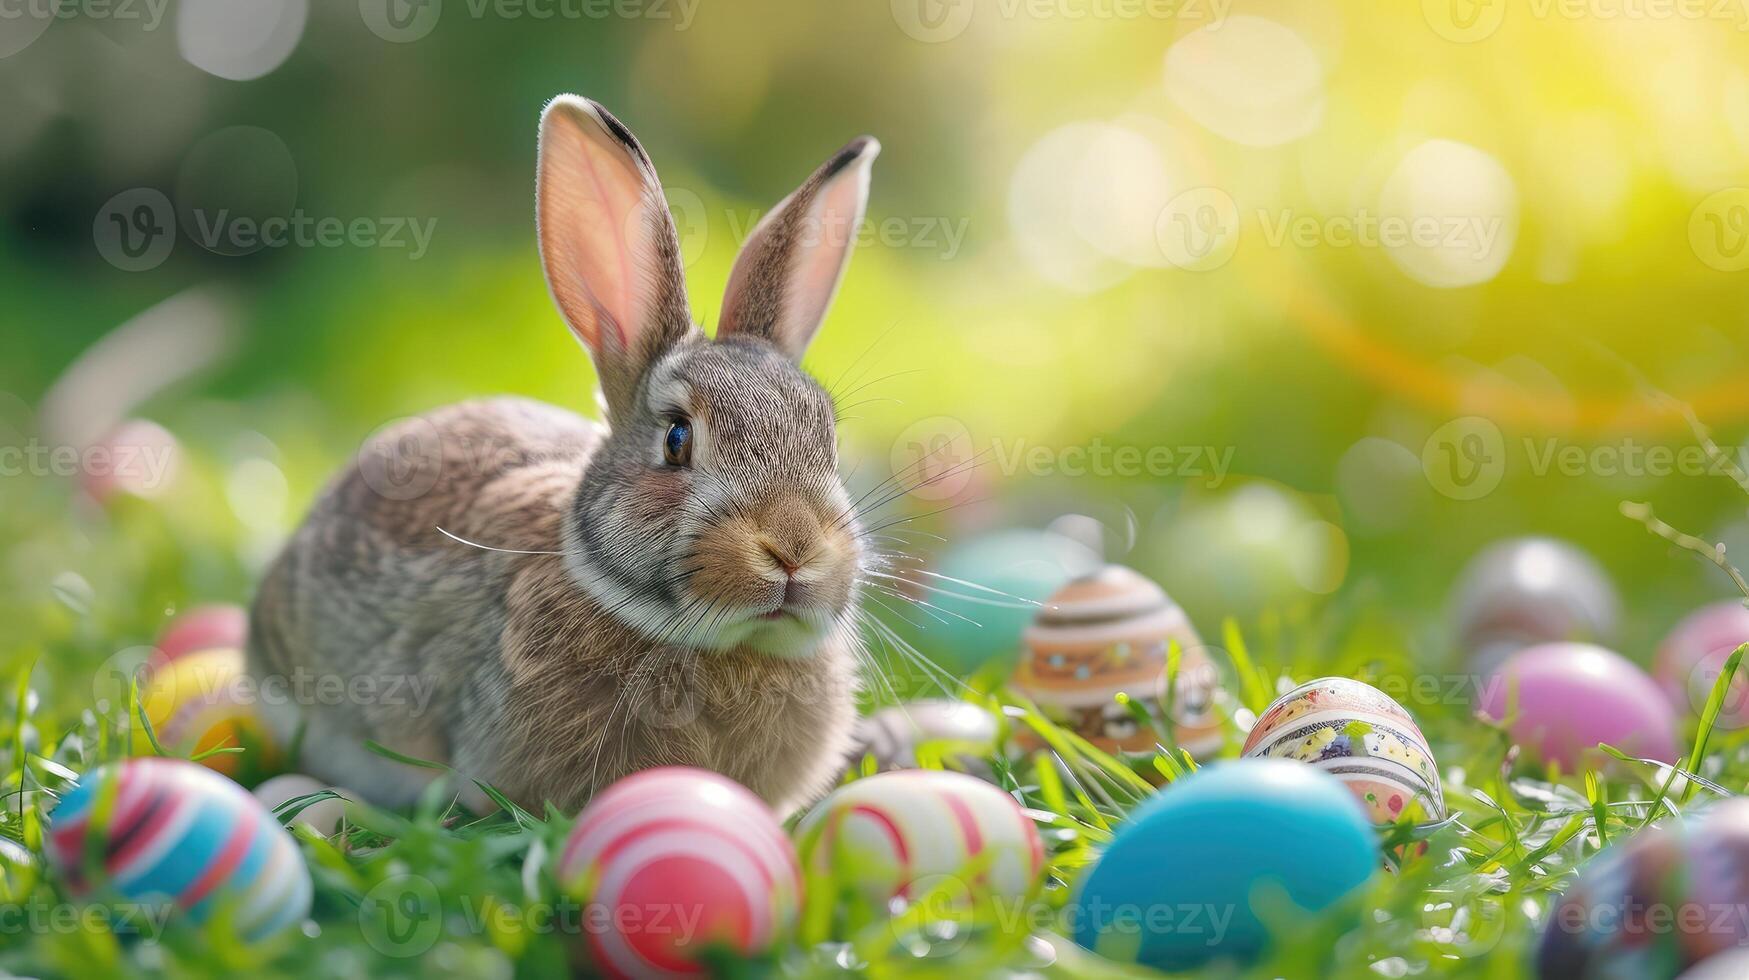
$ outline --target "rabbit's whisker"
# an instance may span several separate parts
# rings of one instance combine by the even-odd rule
[[[501,553],[531,555],[567,555],[571,552],[563,551],[529,550],[499,548],[472,541],[455,534],[440,526],[434,526],[437,531],[447,537],[461,544],[481,550]]]

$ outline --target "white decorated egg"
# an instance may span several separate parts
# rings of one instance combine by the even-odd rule
[[[221,905],[228,907],[229,922],[243,939],[261,939],[293,925],[309,914],[312,890],[310,875],[294,839],[255,798],[236,783],[208,769],[182,760],[152,757],[123,760],[87,773],[51,814],[47,852],[74,895],[114,894],[130,902],[172,904],[197,923],[212,917]]]
[[[894,897],[911,897],[915,888],[931,888],[940,877],[956,878],[973,894],[1010,900],[1028,895],[1044,870],[1043,844],[1034,824],[1010,794],[967,774],[933,770],[904,770],[875,775],[840,787],[814,808],[796,830],[803,863],[810,873],[882,906]]]
[[[1012,685],[1053,720],[1105,751],[1142,752],[1153,748],[1157,736],[1115,698],[1122,692],[1153,710],[1164,698],[1169,646],[1176,643],[1181,655],[1170,698],[1172,730],[1177,745],[1201,757],[1211,753],[1222,744],[1220,719],[1214,707],[1219,675],[1185,613],[1159,586],[1128,567],[1112,565],[1068,582],[1049,598],[1023,636],[1023,654]]]
[[[853,746],[849,754],[850,767],[855,770],[865,757],[871,757],[880,770],[917,768],[919,746],[925,746],[945,756],[970,760],[992,751],[997,735],[997,720],[989,711],[975,704],[954,700],[925,700],[887,707],[859,720],[855,729]]]
[[[1416,822],[1438,821],[1446,816],[1441,785],[1432,751],[1411,716],[1392,698],[1368,684],[1347,678],[1326,677],[1303,684],[1275,700],[1261,715],[1246,740],[1242,753],[1245,757],[1290,759],[1306,762],[1335,776],[1361,801],[1376,824],[1394,823],[1407,811]]]
[[[340,792],[308,776],[298,773],[287,773],[267,780],[253,789],[252,794],[271,812],[294,799],[328,791]],[[305,806],[294,815],[291,823],[305,825],[324,837],[334,834],[346,812],[347,800],[343,798],[329,798]]]

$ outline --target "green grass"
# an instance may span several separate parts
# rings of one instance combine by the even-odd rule
[[[353,806],[340,832],[327,839],[296,830],[316,887],[312,921],[305,930],[249,947],[229,937],[221,919],[199,928],[175,918],[128,936],[106,926],[101,907],[74,902],[40,857],[48,812],[76,775],[129,752],[126,704],[94,704],[106,657],[155,634],[169,609],[201,599],[241,598],[247,575],[202,553],[223,538],[162,507],[126,500],[106,510],[59,510],[57,488],[24,487],[0,520],[18,542],[13,559],[67,549],[80,571],[21,586],[0,600],[10,630],[0,720],[0,836],[18,846],[0,852],[0,968],[27,976],[118,976],[166,971],[179,976],[546,976],[566,973],[576,941],[550,919],[572,908],[553,879],[552,865],[570,822],[562,814],[506,810],[483,820],[459,810],[444,779],[408,812]],[[1539,915],[1591,856],[1649,824],[1749,784],[1749,734],[1715,727],[1740,649],[1703,710],[1683,721],[1691,752],[1681,770],[1622,756],[1601,770],[1560,774],[1530,763],[1502,731],[1473,717],[1469,697],[1478,677],[1421,663],[1395,617],[1359,598],[1294,608],[1222,626],[1229,736],[1221,756],[1237,756],[1246,713],[1256,713],[1291,680],[1341,673],[1392,691],[1421,722],[1440,762],[1451,819],[1429,832],[1404,825],[1383,835],[1385,849],[1427,835],[1428,854],[1375,877],[1349,904],[1325,914],[1286,916],[1271,956],[1247,969],[1224,963],[1204,972],[1215,977],[1411,976],[1513,978],[1530,976]],[[955,906],[925,892],[909,910],[871,909],[848,900],[841,882],[814,880],[792,940],[762,961],[713,963],[726,976],[834,976],[847,965],[869,976],[982,977],[1031,970],[1057,977],[1120,977],[1137,970],[1099,959],[1064,940],[1063,912],[1074,883],[1140,800],[1197,766],[1161,733],[1158,753],[1119,762],[1052,724],[1004,691],[993,671],[961,694],[1002,714],[1000,744],[981,763],[1029,809],[1047,843],[1050,870],[1023,918],[987,905]],[[1014,734],[1033,728],[1050,748],[1030,756],[1014,748]],[[925,765],[963,765],[951,747],[923,746]],[[927,682],[889,663],[898,690],[927,694]],[[282,806],[282,820],[324,796]]]

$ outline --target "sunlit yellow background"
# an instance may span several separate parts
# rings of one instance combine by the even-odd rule
[[[695,312],[710,325],[738,242],[752,222],[840,144],[864,131],[881,138],[867,235],[807,366],[844,393],[846,471],[867,488],[928,453],[982,464],[895,502],[886,512],[947,540],[1083,513],[1106,525],[1106,553],[1158,576],[1201,624],[1324,606],[1391,610],[1429,657],[1448,653],[1440,625],[1453,572],[1486,540],[1535,531],[1574,539],[1597,553],[1625,590],[1627,652],[1640,658],[1680,613],[1729,583],[1618,514],[1620,500],[1649,500],[1675,524],[1749,551],[1743,495],[1693,464],[1694,436],[1669,394],[1738,453],[1749,414],[1749,9],[1745,4],[1434,0],[1418,3],[1083,0],[737,0],[509,0],[180,2],[152,13],[142,0],[134,18],[75,3],[49,24],[0,19],[0,444],[86,446],[129,418],[156,422],[183,447],[175,480],[96,504],[62,473],[0,477],[1,651],[112,650],[128,629],[196,599],[239,599],[331,471],[383,421],[471,395],[513,390],[593,413],[591,368],[552,312],[533,247],[531,182],[537,111],[557,91],[598,98],[639,134],[663,174],[682,231]],[[345,244],[208,250],[189,229],[219,213],[431,223],[426,250]],[[171,250],[153,267],[128,272],[104,254],[118,194],[158,190],[180,219]],[[918,534],[907,544],[931,555],[942,543]]]

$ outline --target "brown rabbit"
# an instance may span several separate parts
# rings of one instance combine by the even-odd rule
[[[542,113],[536,198],[539,243],[547,281],[562,317],[596,362],[610,429],[554,406],[508,397],[457,404],[384,428],[326,490],[270,570],[254,604],[248,657],[268,715],[283,738],[303,726],[301,767],[385,805],[412,801],[435,775],[368,749],[366,739],[492,785],[524,807],[575,810],[611,781],[646,766],[691,765],[723,772],[785,811],[823,791],[834,777],[852,726],[859,575],[871,552],[837,471],[834,404],[796,364],[827,311],[863,216],[877,141],[864,136],[844,147],[757,225],[733,267],[716,339],[706,338],[689,315],[677,236],[651,161],[626,127],[590,99],[558,96]]]

